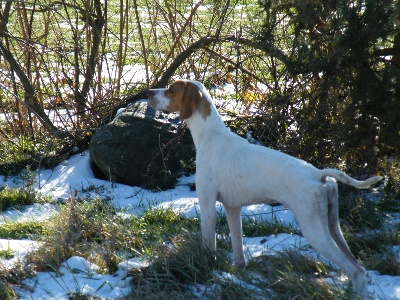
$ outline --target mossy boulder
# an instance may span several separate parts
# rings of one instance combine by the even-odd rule
[[[195,148],[189,131],[184,125],[180,125],[176,114],[166,114],[152,109],[144,99],[132,104],[121,113],[111,122],[101,127],[94,133],[89,146],[90,156],[95,173],[113,182],[146,188],[156,188],[167,189],[175,186],[176,178],[180,176],[185,172],[190,172],[194,170]]]

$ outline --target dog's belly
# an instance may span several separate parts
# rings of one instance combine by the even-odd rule
[[[241,189],[237,185],[236,187],[226,188],[220,188],[217,193],[217,201],[232,207],[239,207],[246,206],[254,204],[279,204],[287,201],[282,199],[277,195],[273,195],[274,193],[266,191],[262,189],[255,191],[249,191],[245,186]],[[273,198],[270,196],[275,196]]]

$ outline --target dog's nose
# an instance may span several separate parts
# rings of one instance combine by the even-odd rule
[[[150,89],[147,92],[148,98],[148,102],[153,109],[156,109],[156,104],[155,95],[155,91]]]

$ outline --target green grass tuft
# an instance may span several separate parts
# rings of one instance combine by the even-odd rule
[[[363,264],[366,268],[378,271],[381,274],[393,275],[400,276],[400,261],[398,261],[397,256],[392,249],[393,245],[400,245],[400,234],[399,230],[393,230],[388,228],[379,230],[365,232],[362,234],[354,234],[345,233],[346,239],[352,252]]]
[[[205,246],[202,242],[201,237],[197,234],[185,234],[178,236],[172,240],[172,244],[162,244],[154,250],[150,266],[142,269],[140,271],[136,270],[130,274],[133,278],[133,293],[132,297],[135,299],[149,299],[149,295],[156,297],[163,295],[168,298],[173,297],[184,298],[189,296],[190,292],[187,285],[200,284],[209,284],[213,277],[212,270],[229,270],[231,267],[224,252],[219,252],[213,251]]]
[[[309,256],[303,254],[298,250],[292,249],[288,249],[273,255],[265,255],[249,260],[248,269],[264,277],[265,281],[269,282],[268,288],[273,291],[273,295],[270,299],[288,299],[292,298],[301,299],[342,299],[340,295],[344,293],[338,291],[321,279],[328,276],[329,271],[333,270],[331,266],[322,263]]]
[[[10,259],[14,257],[14,251],[10,248],[6,248],[8,249],[0,249],[0,258],[6,259]]]
[[[17,299],[17,296],[15,292],[10,284],[6,282],[4,282],[0,280],[0,299],[7,300],[12,300]]]
[[[14,189],[6,186],[0,189],[0,212],[13,207],[19,207],[23,205],[32,205],[35,201],[35,197],[34,195],[23,188]]]
[[[10,221],[6,221],[5,223],[0,225],[0,234],[1,238],[10,239],[19,239],[32,238],[34,239],[40,236],[47,234],[47,228],[49,224],[48,221],[40,221],[30,220],[32,221],[18,222]]]

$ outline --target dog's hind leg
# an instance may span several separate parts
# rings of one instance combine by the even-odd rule
[[[235,208],[230,207],[224,204],[225,212],[226,210],[226,215],[230,231],[231,238],[232,244],[233,255],[235,266],[240,267],[246,267],[246,262],[243,250],[242,222],[241,217],[241,207]]]
[[[342,251],[345,254],[350,258],[348,259],[353,259],[357,264],[358,262],[354,256],[350,251],[349,247],[343,236],[339,223],[339,211],[338,194],[338,190],[336,182],[331,178],[328,177],[326,180],[327,196],[328,200],[328,221],[329,227],[331,234],[338,246]]]
[[[328,199],[325,187],[308,189],[308,192],[312,190],[316,192],[311,194],[312,199],[297,202],[302,206],[292,207],[294,213],[302,231],[303,235],[312,246],[316,250],[325,257],[345,271],[352,281],[356,291],[360,296],[366,296],[367,288],[365,277],[365,270],[351,254],[346,243],[342,235],[338,235],[334,228],[335,235],[331,233],[331,229],[329,224],[329,220],[328,211]]]
[[[328,219],[329,229],[332,236],[336,243],[340,249],[353,264],[359,266],[363,273],[363,280],[359,279],[360,283],[357,285],[357,279],[353,279],[354,284],[359,294],[364,295],[366,294],[365,270],[351,252],[347,243],[345,240],[340,227],[339,220],[339,214],[338,191],[337,184],[333,179],[328,177],[326,183],[328,203]]]

